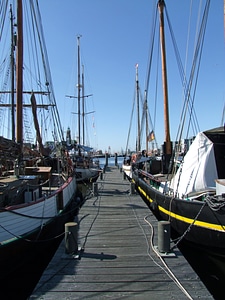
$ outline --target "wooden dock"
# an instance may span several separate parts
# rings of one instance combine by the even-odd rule
[[[81,209],[78,217],[79,221],[79,235],[78,242],[80,249],[78,258],[66,253],[64,240],[47,268],[29,299],[61,299],[94,299],[99,300],[104,299],[130,299],[134,300],[189,299],[214,299],[204,285],[177,248],[173,251],[173,255],[164,257],[157,255],[157,221],[140,197],[133,193],[129,181],[123,179],[123,175],[117,167],[107,167],[106,171],[98,182],[98,194],[88,199]]]

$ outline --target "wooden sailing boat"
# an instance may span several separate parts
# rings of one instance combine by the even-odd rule
[[[24,90],[24,76],[23,71],[29,68],[24,64],[23,31],[23,0],[17,0],[17,20],[16,31],[13,35],[17,42],[13,46],[13,51],[17,52],[16,65],[16,91],[13,86],[11,93],[4,89],[1,94],[1,110],[8,108],[8,104],[3,104],[3,94],[11,95],[13,99],[16,93],[16,107],[12,101],[12,116],[16,110],[16,135],[14,135],[14,120],[12,124],[12,140],[0,136],[0,153],[1,170],[0,185],[0,266],[1,270],[0,279],[0,286],[2,294],[9,299],[13,294],[20,298],[21,290],[21,279],[25,285],[35,268],[35,262],[41,262],[44,258],[50,256],[46,253],[54,246],[56,250],[63,237],[65,223],[73,220],[80,206],[77,195],[77,186],[75,172],[68,163],[68,155],[66,149],[66,144],[64,140],[53,140],[51,149],[43,145],[37,112],[38,108],[53,108],[55,119],[59,125],[57,107],[52,96],[50,71],[48,71],[45,78],[46,84],[44,93],[34,89],[30,92]],[[24,106],[31,111],[32,107],[35,132],[38,146],[34,149],[31,143],[25,142],[24,127]],[[47,105],[35,103],[38,94],[50,96],[51,103]],[[35,22],[40,16],[38,4],[31,1],[31,9]],[[25,96],[28,92],[31,97],[31,105],[25,105]],[[11,5],[11,20],[15,19]],[[38,82],[41,89],[44,87]],[[28,288],[32,291],[32,285]],[[29,128],[33,127],[30,122]],[[33,23],[39,29],[37,24]]]
[[[68,145],[70,149],[69,153],[72,160],[74,168],[76,173],[77,181],[79,183],[95,182],[98,178],[101,171],[98,165],[95,164],[93,158],[93,148],[85,146],[85,115],[87,114],[94,113],[94,111],[90,112],[85,112],[85,98],[92,95],[85,95],[84,90],[84,67],[82,67],[82,82],[81,79],[81,68],[80,47],[80,35],[77,36],[77,56],[78,54],[77,63],[77,71],[78,77],[77,90],[78,92],[77,96],[67,96],[73,98],[77,98],[78,104],[78,110],[76,114],[78,115],[78,143],[71,145],[71,135],[69,127],[67,131],[68,141]],[[82,124],[82,136],[81,133],[81,122]],[[81,105],[82,107],[82,114],[81,111]],[[82,105],[80,104],[82,99]]]
[[[161,173],[154,173],[151,165],[155,159],[150,159],[150,170],[146,170],[142,163],[134,166],[132,178],[137,190],[143,199],[159,220],[165,220],[170,222],[172,231],[172,236],[177,238],[176,242],[183,240],[194,243],[198,246],[217,255],[224,255],[225,251],[225,192],[225,163],[224,159],[225,147],[225,134],[224,127],[214,128],[213,129],[198,133],[179,165],[176,165],[175,150],[172,151],[169,128],[168,105],[166,65],[164,30],[164,0],[159,0],[158,6],[160,17],[161,48],[162,54],[163,83],[164,89],[164,105],[166,132],[163,150],[162,166]],[[205,10],[207,11],[209,7],[207,2]]]

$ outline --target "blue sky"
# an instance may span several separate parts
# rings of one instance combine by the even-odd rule
[[[95,148],[105,151],[110,147],[112,152],[125,150],[126,146],[135,86],[135,64],[139,64],[139,82],[143,93],[145,85],[152,25],[153,7],[158,1],[142,0],[64,0],[39,0],[39,2],[55,93],[64,130],[71,127],[73,137],[77,135],[77,116],[71,112],[76,112],[76,100],[69,99],[66,95],[75,95],[77,79],[77,34],[83,35],[80,40],[82,62],[85,72],[85,93],[94,95],[86,100],[87,111],[96,111],[88,116],[88,136],[89,144]],[[223,0],[216,0],[211,3],[202,57],[202,63],[199,75],[199,83],[196,94],[196,112],[199,116],[198,120],[201,130],[220,126],[224,101],[224,62]],[[187,37],[187,27],[190,4],[189,0],[166,0],[166,6],[183,63],[185,64]],[[171,139],[176,139],[176,130],[179,122],[182,100],[182,91],[177,74],[173,53],[168,42],[167,50],[168,72],[168,81],[170,108]],[[164,141],[163,117],[158,111],[155,117],[151,111],[152,117],[155,121],[155,132],[159,146]],[[128,148],[135,149],[135,129]],[[148,98],[149,106],[153,106],[154,93]],[[157,110],[164,111],[160,101],[157,105]],[[193,47],[193,36],[190,36],[189,48]],[[202,1],[193,1],[193,9],[197,8],[195,3]],[[152,75],[153,86],[156,81]],[[194,54],[192,49],[189,56]],[[159,97],[161,92],[159,87]]]

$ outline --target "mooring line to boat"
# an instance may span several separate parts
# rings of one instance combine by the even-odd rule
[[[88,238],[88,236],[98,216],[100,211],[100,199],[98,204],[97,211],[97,212],[91,224],[90,225],[90,226],[85,236],[84,241],[81,247],[81,253],[84,252],[86,243]],[[95,202],[98,200],[95,200],[93,204],[95,207]],[[97,195],[97,199],[99,198]]]
[[[83,253],[85,249],[85,247],[88,237],[89,234],[98,216],[100,211],[101,196],[97,195],[95,200],[94,200],[92,205],[95,206],[96,206],[96,202],[98,201],[97,211],[95,216],[84,238],[84,241],[81,247],[81,248],[80,252]],[[79,221],[79,225],[80,223],[83,219],[89,215],[90,214],[86,215]],[[101,186],[103,187],[103,182],[101,182]]]
[[[184,287],[180,282],[175,275],[171,270],[159,253],[155,250],[153,241],[154,237],[154,229],[152,225],[147,219],[149,217],[153,215],[148,215],[144,217],[144,221],[148,224],[151,229],[151,235],[150,242],[151,248],[160,260],[164,266],[166,268],[164,268],[154,260],[154,258],[148,253],[149,256],[157,266],[159,266],[173,281],[178,287],[187,297],[188,298],[193,300],[193,299],[186,289]],[[148,244],[150,243],[147,240]],[[149,245],[149,247],[148,250],[150,247]],[[140,226],[140,223],[139,224]]]
[[[81,252],[84,252],[86,241],[87,243],[87,239],[90,232],[98,216],[100,211],[101,196],[97,195],[96,198],[93,203],[93,206],[96,206],[96,202],[98,201],[97,211],[95,216],[85,236],[84,241],[81,247]],[[101,182],[101,188],[99,189],[103,188],[104,184],[104,182]],[[83,217],[79,222],[79,225],[80,223],[87,215]]]
[[[137,215],[136,211],[132,205],[132,209],[135,216],[137,222],[144,235],[146,242],[147,246],[148,246],[147,250],[147,254],[158,267],[164,271],[178,287],[189,299],[193,300],[193,299],[176,277],[172,272],[168,266],[162,258],[154,248],[153,242],[154,234],[154,229],[152,225],[147,219],[149,216],[153,216],[152,215],[148,215],[144,217],[144,221],[150,226],[151,230],[150,244],[147,235],[144,230],[142,225],[141,225]],[[153,257],[150,253],[150,246],[151,248],[160,260],[164,266],[164,267],[159,264]],[[131,203],[131,198],[128,194],[127,196]]]

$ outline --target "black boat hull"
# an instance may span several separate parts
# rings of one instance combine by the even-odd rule
[[[156,188],[147,183],[144,179],[140,177],[134,172],[133,175],[133,179],[137,191],[158,220],[163,220],[170,221],[172,231],[175,237],[179,237],[195,244],[219,255],[225,256],[225,207],[221,207],[218,211],[215,211],[211,208],[203,201],[191,201],[175,198],[159,192]]]
[[[26,299],[31,294],[42,274],[42,273],[47,266],[64,237],[65,227],[65,223],[69,222],[74,220],[75,215],[77,215],[81,204],[80,198],[75,194],[72,201],[68,204],[63,213],[51,219],[51,221],[41,228],[35,231],[30,234],[0,246],[0,263],[1,267],[0,278],[0,288],[2,293],[6,298],[4,299]]]

